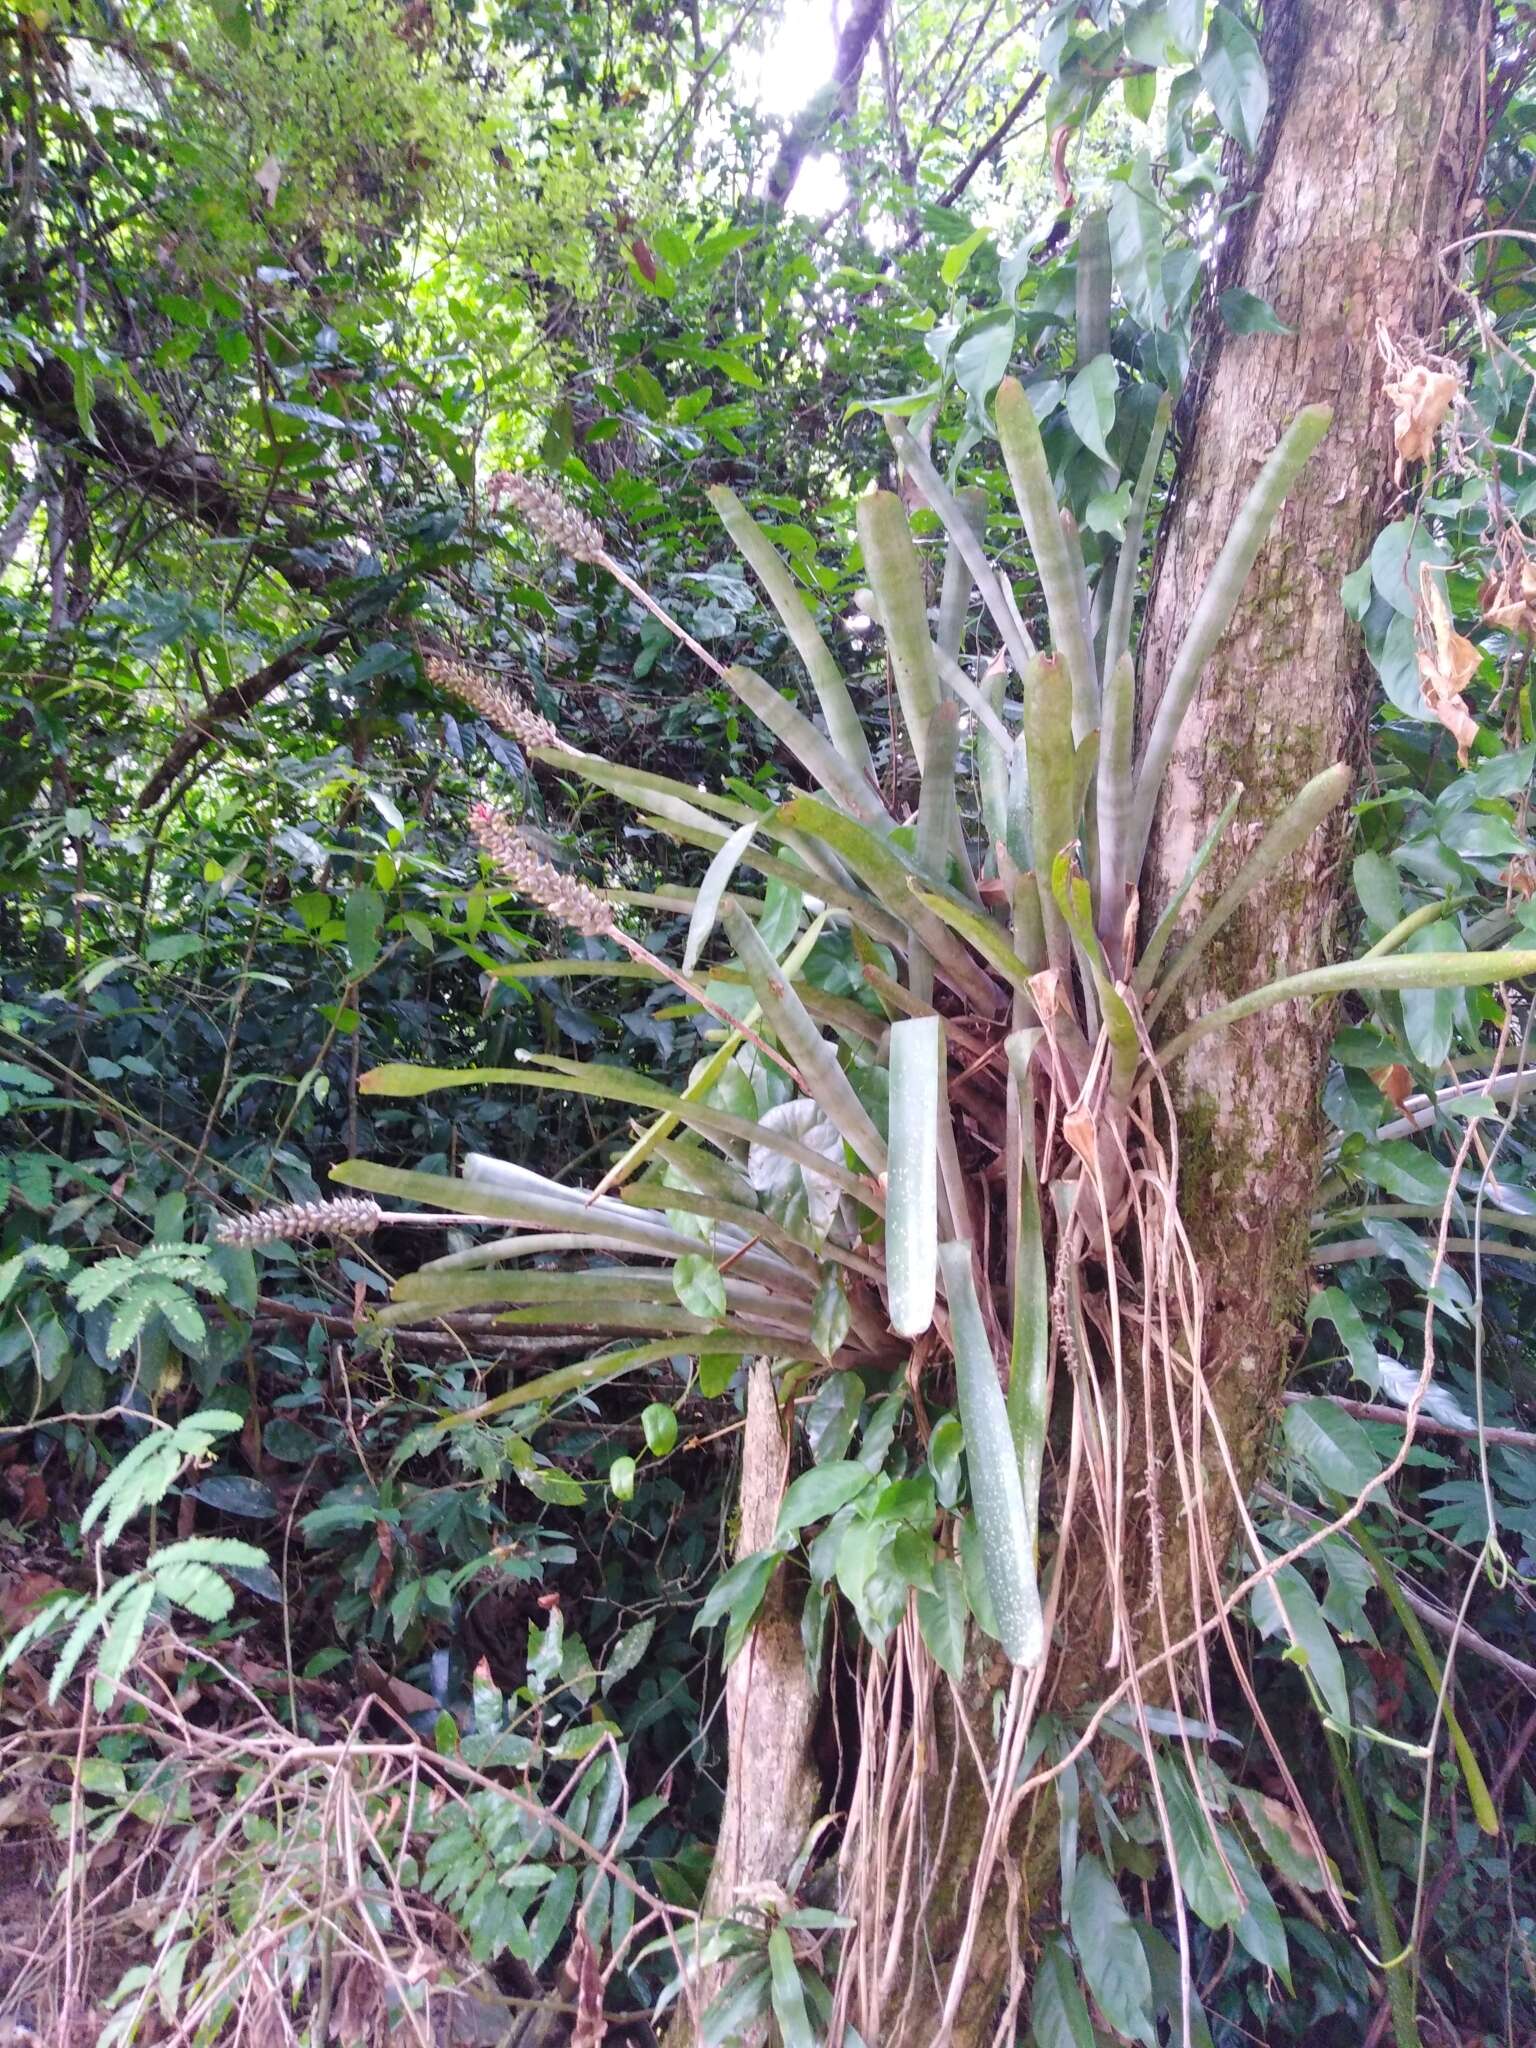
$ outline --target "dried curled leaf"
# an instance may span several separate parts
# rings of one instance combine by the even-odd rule
[[[1525,536],[1512,524],[1498,542],[1499,568],[1483,585],[1478,599],[1484,623],[1491,628],[1530,638],[1536,637],[1536,566],[1527,555]]]
[[[1385,385],[1385,395],[1395,409],[1393,430],[1398,459],[1399,481],[1407,465],[1430,461],[1436,437],[1459,391],[1459,378],[1452,370],[1436,370],[1424,364],[1414,364]]]
[[[1418,663],[1422,693],[1431,712],[1456,739],[1459,763],[1464,767],[1479,730],[1462,694],[1475,674],[1481,659],[1478,649],[1455,630],[1448,604],[1430,564],[1419,566],[1420,598],[1418,613]]]

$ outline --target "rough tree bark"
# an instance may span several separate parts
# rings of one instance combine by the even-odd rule
[[[719,1835],[704,1905],[705,1919],[723,1918],[745,1905],[761,1904],[780,1893],[814,1819],[820,1788],[811,1745],[818,1709],[818,1694],[808,1675],[796,1608],[780,1573],[767,1591],[754,1628],[726,1677],[727,1787]],[[766,1360],[755,1360],[749,1373],[740,1488],[740,1523],[735,1550],[738,1559],[770,1547],[787,1470],[787,1450],[771,1370]],[[688,2048],[698,2035],[694,2022],[718,1991],[727,1972],[717,1969],[702,1973],[687,2010],[668,2036],[674,2048]],[[731,2037],[744,2048],[766,2038],[767,2021]]]
[[[1342,610],[1338,589],[1379,530],[1390,491],[1391,451],[1375,327],[1434,337],[1442,304],[1441,247],[1457,233],[1480,157],[1488,29],[1481,0],[1272,0],[1263,39],[1273,107],[1248,184],[1252,204],[1231,219],[1215,289],[1239,283],[1269,300],[1292,335],[1212,336],[1155,573],[1141,647],[1143,717],[1150,715],[1208,572],[1260,463],[1304,403],[1327,400],[1335,419],[1258,561],[1233,626],[1204,679],[1169,769],[1142,886],[1144,933],[1178,883],[1237,780],[1245,784],[1244,820],[1206,876],[1190,921],[1228,881],[1259,830],[1314,773],[1364,753],[1367,693],[1361,638]],[[1308,1219],[1315,1191],[1329,1016],[1285,1006],[1202,1043],[1171,1077],[1181,1131],[1182,1207],[1200,1266],[1205,1299],[1204,1366],[1244,1487],[1255,1481],[1281,1396],[1306,1291]],[[1192,1013],[1331,956],[1340,914],[1345,824],[1336,821],[1229,925],[1183,1002]],[[1070,1714],[1104,1692],[1109,1606],[1101,1573],[1084,1561],[1057,1627],[1052,1706]],[[964,2048],[990,2040],[1009,1963],[1008,1895],[999,1869],[969,1966],[966,1996],[948,2042]],[[923,1931],[938,1982],[947,1977],[968,1900],[980,1799],[955,1828]],[[1054,1795],[1048,1814],[1025,1808],[1009,1850],[1024,1915],[1048,1908],[1056,1861]],[[940,2035],[934,2006],[911,2010],[884,2048],[932,2048]],[[1235,1507],[1220,1479],[1212,1485],[1211,1522],[1218,1556],[1235,1533]],[[1193,1590],[1165,1577],[1168,1624],[1175,1640],[1193,1625]],[[1131,1529],[1126,1564],[1150,1558],[1145,1532]],[[1156,1653],[1151,1615],[1140,1658]]]
[[[1303,404],[1326,400],[1334,416],[1256,565],[1235,620],[1193,703],[1169,768],[1143,882],[1143,930],[1176,888],[1236,782],[1246,789],[1236,831],[1200,880],[1193,916],[1229,881],[1258,831],[1310,777],[1339,759],[1357,765],[1365,750],[1370,683],[1359,632],[1341,608],[1339,582],[1360,564],[1387,514],[1392,454],[1376,328],[1434,339],[1444,310],[1440,251],[1459,231],[1481,157],[1488,38],[1484,0],[1291,0],[1269,8],[1263,49],[1277,103],[1255,172],[1256,204],[1234,220],[1216,289],[1239,284],[1267,299],[1294,334],[1230,338],[1213,352],[1194,403],[1176,503],[1165,528],[1142,640],[1144,717],[1154,708],[1197,595],[1263,456]],[[1246,1480],[1252,1480],[1276,1409],[1306,1291],[1306,1251],[1321,1132],[1320,1096],[1332,1023],[1328,1007],[1285,1005],[1199,1043],[1171,1076],[1181,1135],[1183,1206],[1205,1285],[1205,1365]],[[1183,999],[1188,1015],[1254,986],[1334,956],[1348,819],[1337,814],[1332,831],[1320,834],[1230,924]]]

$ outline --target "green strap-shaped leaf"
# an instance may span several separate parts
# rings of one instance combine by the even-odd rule
[[[675,822],[708,825],[711,813],[734,824],[758,814],[740,800],[698,788],[661,775],[585,753],[544,748],[534,750],[535,756],[566,773],[573,773],[634,805],[646,808]]]
[[[849,816],[811,797],[798,797],[779,807],[777,816],[781,825],[825,840],[892,914],[902,919],[934,958],[935,965],[961,996],[987,1016],[995,1016],[1002,1004],[998,990],[937,918],[917,901],[909,887],[915,871],[886,839]]]
[[[437,1429],[446,1430],[486,1420],[513,1407],[556,1400],[565,1394],[607,1382],[629,1372],[690,1350],[688,1345],[672,1338],[616,1351],[607,1350],[528,1380],[470,1409],[444,1412],[438,1419]],[[739,1357],[747,1355],[756,1347],[709,1337],[708,1350]]]
[[[920,771],[926,767],[929,720],[940,703],[941,693],[928,622],[924,574],[901,501],[893,492],[875,491],[858,498],[857,522],[867,572],[876,596],[903,717]]]
[[[1104,658],[1104,675],[1111,676],[1122,657],[1129,652],[1140,554],[1151,499],[1171,417],[1171,400],[1165,392],[1159,399],[1151,432],[1126,522],[1125,535],[1116,571],[1106,630]],[[1108,717],[1104,721],[1107,742]]]
[[[793,753],[817,786],[855,816],[866,821],[889,820],[876,787],[848,765],[836,748],[805,716],[757,673],[738,664],[726,669],[723,680],[754,715]]]
[[[1272,452],[1239,510],[1206,585],[1164,687],[1142,756],[1128,846],[1127,875],[1139,873],[1164,776],[1181,726],[1209,658],[1228,627],[1257,554],[1295,480],[1331,422],[1331,407],[1315,404],[1302,409]]]
[[[936,1297],[938,1233],[938,1132],[944,1040],[941,1019],[935,1016],[900,1020],[890,1030],[890,1150],[887,1185],[886,1272],[890,1323],[899,1336],[915,1338],[931,1327]]]
[[[1046,1397],[1050,1333],[1050,1302],[1035,1151],[1032,1057],[1044,1034],[1037,1028],[1012,1033],[1006,1042],[1010,1079],[1010,1136],[1016,1139],[1017,1195],[1010,1372],[1006,1406],[1020,1474],[1033,1555],[1038,1542],[1039,1502],[1047,1422]]]
[[[626,1181],[677,1128],[681,1118],[671,1112],[663,1114],[638,1138],[604,1176],[599,1188],[606,1189]],[[740,1030],[728,1033],[723,1042],[688,1082],[682,1094],[690,1102],[707,1096],[720,1081],[735,1054],[745,1040]],[[818,913],[785,960],[784,971],[791,980],[807,963],[826,924],[826,912]],[[749,1029],[756,1026],[760,1016],[755,1005],[743,1021]]]
[[[1243,784],[1237,783],[1144,947],[1132,976],[1132,985],[1137,995],[1144,998],[1148,989],[1153,986],[1161,960],[1174,931],[1185,901],[1227,830],[1245,792]]]
[[[905,930],[870,897],[839,882],[838,875],[801,867],[750,846],[739,858],[742,866],[781,882],[840,911],[887,944],[903,945]],[[708,825],[697,827],[660,818],[641,811],[640,821],[682,844],[698,847],[714,856],[724,851],[728,838]],[[665,893],[631,892],[611,887],[604,892],[611,902],[687,911],[692,918],[702,890],[676,889]],[[786,847],[796,835],[776,829],[774,814],[763,814],[756,822],[759,830],[781,839]]]
[[[988,558],[980,529],[968,514],[966,503],[969,493],[951,494],[934,464],[903,423],[893,415],[885,415],[885,426],[903,465],[917,483],[935,514],[940,518],[953,549],[960,554],[1000,634],[1016,670],[1021,673],[1037,651],[1020,618],[1007,585]],[[942,629],[938,642],[942,651],[948,644]]]
[[[1099,723],[1098,678],[1079,586],[1080,553],[1065,532],[1037,422],[1025,391],[1015,378],[1005,377],[997,390],[996,415],[999,440],[1036,563],[1050,623],[1055,654],[1064,664],[1070,681],[1071,735],[1080,744]]]
[[[1129,1101],[1141,1055],[1140,1039],[1132,1012],[1110,974],[1093,925],[1089,883],[1075,871],[1070,851],[1058,855],[1052,870],[1052,892],[1090,977],[1098,999],[1110,1047],[1110,1093],[1115,1102]]]
[[[707,494],[732,540],[758,578],[807,671],[833,743],[854,775],[874,788],[878,784],[863,727],[837,662],[818,630],[789,569],[760,526],[728,486],[712,486]]]
[[[1014,951],[1004,934],[987,914],[920,886],[914,880],[908,884],[916,900],[963,938],[1020,992],[1027,992],[1031,968]]]
[[[1126,970],[1122,957],[1129,884],[1125,866],[1125,845],[1133,796],[1133,762],[1135,710],[1135,675],[1130,653],[1123,653],[1111,669],[1104,697],[1095,812],[1099,886],[1096,923],[1104,949],[1118,974]]]
[[[1161,1063],[1170,1063],[1206,1036],[1281,1002],[1396,989],[1464,988],[1536,977],[1536,950],[1512,949],[1493,952],[1446,952],[1399,955],[1334,964],[1273,981],[1203,1015],[1158,1052]]]
[[[963,641],[966,615],[974,582],[961,545],[951,534],[946,548],[934,640],[941,656],[957,660]],[[962,525],[980,538],[984,533],[988,502],[985,488],[970,487],[956,494],[953,501]],[[937,512],[938,508],[929,496],[929,504]],[[892,419],[887,415],[886,422],[889,431]]]
[[[846,1141],[873,1173],[884,1171],[886,1152],[884,1140],[852,1087],[833,1050],[816,1027],[788,978],[747,917],[729,900],[724,907],[724,922],[737,956],[748,975],[758,1005],[786,1055],[794,1062],[805,1088]]]
[[[940,1245],[938,1255],[949,1311],[961,1419],[966,1443],[972,1498],[982,1545],[984,1570],[998,1625],[998,1638],[1013,1663],[1032,1667],[1043,1653],[1043,1624],[1029,1522],[1010,1422],[976,1289],[972,1247],[968,1242],[950,1241]]]
[[[761,1145],[824,1177],[872,1207],[880,1204],[869,1184],[832,1160],[772,1128],[671,1092],[639,1075],[619,1068],[553,1060],[540,1067],[453,1069],[389,1065],[371,1071],[359,1082],[361,1092],[391,1096],[415,1096],[440,1089],[518,1087],[584,1095],[666,1112],[706,1134]],[[446,1204],[474,1214],[474,1200]],[[512,1211],[487,1209],[486,1213],[510,1215]],[[350,1185],[371,1185],[353,1176]],[[332,1169],[332,1178],[345,1178],[339,1169]],[[349,1171],[365,1162],[346,1162]]]
[[[722,899],[742,858],[759,827],[760,819],[753,817],[734,831],[714,855],[704,876],[689,924],[682,965],[683,974],[691,974],[714,928]]]
[[[1074,804],[1075,769],[1070,675],[1061,662],[1041,656],[1032,663],[1023,678],[1023,719],[1032,811],[1033,870],[1039,878],[1050,878],[1057,856],[1076,836],[1077,813]],[[1040,905],[1050,965],[1065,976],[1071,971],[1070,941],[1064,920],[1048,889],[1041,888]]]
[[[1345,764],[1337,763],[1312,778],[1275,820],[1159,981],[1157,996],[1149,1012],[1149,1021],[1155,1021],[1174,989],[1240,907],[1244,900],[1301,848],[1348,793],[1352,774]]]

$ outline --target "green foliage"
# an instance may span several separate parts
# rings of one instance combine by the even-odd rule
[[[271,1716],[318,1739],[387,1671],[417,1692],[440,1800],[369,1786],[362,1888],[340,1907],[318,1879],[335,1785],[295,1765],[123,1980],[105,2038],[134,2039],[148,2005],[213,2041],[249,1987],[238,1960],[270,1920],[292,1986],[321,1983],[332,1944],[436,1902],[484,1959],[554,1982],[577,1927],[616,1957],[635,1902],[590,1850],[687,1907],[719,1824],[718,1669],[744,1650],[770,1582],[803,1608],[807,1662],[892,1656],[908,1616],[942,1675],[963,1688],[1025,1583],[1051,1570],[1073,1346],[1096,1343],[1058,1257],[1083,1175],[1037,1147],[1112,1020],[1112,1138],[1147,1071],[1127,1018],[1200,969],[1219,934],[1173,905],[1136,962],[1116,955],[1157,777],[1132,762],[1139,558],[1173,466],[1164,441],[1228,191],[1224,139],[1252,154],[1269,90],[1240,8],[1063,6],[972,63],[978,9],[887,22],[895,100],[931,84],[904,138],[873,78],[832,143],[854,176],[829,226],[756,206],[780,134],[745,103],[720,10],[677,21],[529,5],[484,22],[316,1],[278,18],[237,5],[99,27],[41,23],[4,89],[15,157],[2,288],[6,504],[37,492],[2,572],[0,895],[0,1386],[18,1488],[38,1477],[68,1586],[8,1641],[6,1668],[43,1653],[56,1706],[92,1667],[102,1712],[169,1625],[221,1657],[234,1635]],[[1484,205],[1513,234],[1468,258],[1494,343],[1470,338],[1456,462],[1425,476],[1343,590],[1382,685],[1370,792],[1355,811],[1361,954],[1285,995],[1342,990],[1304,1397],[1288,1406],[1256,1526],[1264,1557],[1284,1556],[1394,1461],[1403,1426],[1339,1406],[1362,1394],[1470,1430],[1527,1419],[1531,1144],[1511,1066],[1521,1011],[1497,986],[1531,958],[1527,634],[1497,602],[1524,548],[1529,128],[1518,93],[1495,133]],[[1536,1517],[1529,1445],[1425,1436],[1357,1520],[1254,1592],[1254,1684],[1352,1888],[1366,1851],[1326,1803],[1324,1710],[1360,1789],[1381,1894],[1406,1927],[1422,1851],[1448,1873],[1421,1950],[1427,1988],[1468,2029],[1505,2024],[1501,1957],[1463,1934],[1446,1970],[1435,1929],[1485,1925],[1493,1886],[1524,1912],[1518,1788],[1499,1844],[1450,1825],[1453,1794],[1485,1825],[1504,1704],[1415,1642],[1398,1589],[1460,1601],[1449,1543],[1478,1557],[1477,1630],[1520,1657]],[[1180,2030],[1189,1973],[1191,2040],[1364,2033],[1375,1988],[1350,1940],[1274,1903],[1259,1870],[1326,1892],[1299,1813],[1152,1709],[1137,1728],[1176,1844],[1187,1951],[1153,1786],[1112,1802],[1090,1752],[1063,1774],[1062,1919],[1036,1966],[1031,2024],[1041,2044]],[[485,789],[610,888],[625,928],[744,1025],[725,1037],[689,996],[601,938],[560,959],[548,923],[468,854],[461,817]],[[706,1931],[697,1956],[731,1964],[710,2024],[820,2038],[844,1927],[798,1896]],[[228,1751],[189,1763],[181,1791],[131,1714],[82,1769],[73,1859],[118,1833],[240,1807],[252,1786]],[[205,1241],[221,1210],[316,1197],[330,1167],[366,1154],[379,1192],[439,1214],[442,1255],[416,1280],[420,1235],[237,1251]],[[762,1354],[795,1399],[791,1473],[770,1549],[724,1564],[725,1498],[742,1359]],[[719,675],[591,564],[555,563],[493,484],[497,464],[547,466]],[[575,751],[532,754],[434,685],[420,656],[463,647],[524,690]],[[1462,764],[1421,687],[1423,564],[1469,637],[1474,739]],[[939,1246],[972,1241],[990,1204],[984,1371],[952,1378]],[[971,162],[1040,60],[1075,207],[1032,145]],[[1236,285],[1217,309],[1236,346],[1284,330],[1266,302]],[[1230,617],[1240,558],[1192,632],[1181,691]],[[977,1173],[975,1090],[1014,1153],[1007,1183]],[[1000,1049],[1042,969],[1062,976],[1067,1005]],[[944,1013],[954,1101],[905,1068]],[[615,1974],[627,2003],[657,1998],[673,1967],[663,1948]],[[469,1216],[543,1238],[519,1279]],[[523,1345],[555,1347],[573,1295],[594,1320],[530,1373]],[[474,1675],[488,1636],[527,1672]],[[903,1391],[912,1339],[925,1344],[920,1407]],[[1289,852],[1282,819],[1243,885]],[[1016,423],[1014,499],[993,429]],[[1211,1703],[1254,1746],[1248,1700]],[[497,1790],[450,1776],[477,1755]]]

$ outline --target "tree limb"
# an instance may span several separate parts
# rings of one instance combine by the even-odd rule
[[[886,0],[857,0],[838,37],[832,79],[792,122],[766,179],[763,203],[779,211],[785,206],[805,161],[817,149],[835,123],[849,118],[855,112],[864,61],[884,14]]]

